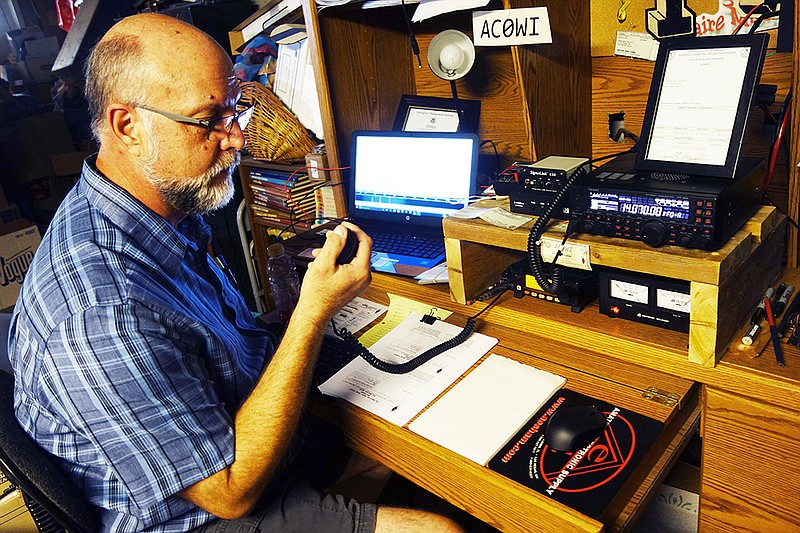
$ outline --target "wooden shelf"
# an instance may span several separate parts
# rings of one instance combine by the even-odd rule
[[[664,346],[663,337],[670,338],[672,332],[659,333],[657,342],[639,335],[628,338],[618,338],[601,329],[590,332],[583,321],[542,316],[536,328],[551,329],[571,339],[607,344],[609,350],[640,351],[644,345],[655,352],[679,350],[688,356],[689,361],[706,366],[714,366],[724,354],[729,343],[749,315],[768,285],[779,276],[784,245],[783,234],[784,220],[773,207],[762,207],[720,250],[709,252],[672,246],[653,248],[637,241],[585,235],[570,238],[570,242],[589,245],[591,265],[607,267],[689,281],[691,294],[690,328],[687,343],[682,336]],[[466,303],[495,282],[508,266],[526,256],[530,223],[517,230],[512,231],[494,226],[478,219],[469,220],[450,217],[444,221],[444,228],[451,296],[457,303]],[[508,201],[484,200],[480,206],[508,208]],[[550,230],[544,235],[560,239],[564,233]]]

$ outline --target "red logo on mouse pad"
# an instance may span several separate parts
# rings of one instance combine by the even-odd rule
[[[600,515],[663,429],[663,423],[567,389],[560,389],[501,450],[488,464],[491,469],[592,517]],[[608,421],[608,425],[602,434],[584,448],[570,452],[558,452],[545,443],[545,434],[548,419],[559,409],[578,405],[591,405],[601,411]]]

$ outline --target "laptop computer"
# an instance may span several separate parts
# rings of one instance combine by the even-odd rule
[[[471,133],[380,131],[357,130],[352,135],[352,152],[348,196],[348,212],[351,219],[373,238],[372,269],[377,271],[409,276],[415,276],[441,263],[445,258],[442,222],[444,218],[466,206],[475,189],[479,146],[478,136]]]

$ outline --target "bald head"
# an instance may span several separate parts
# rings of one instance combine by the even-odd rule
[[[229,56],[211,37],[194,27],[175,18],[159,14],[142,14],[125,18],[113,26],[96,45],[86,62],[86,96],[92,116],[92,130],[97,140],[102,142],[105,111],[110,103],[140,103],[170,107],[198,91],[200,83],[205,79],[213,78],[230,73],[232,68]]]

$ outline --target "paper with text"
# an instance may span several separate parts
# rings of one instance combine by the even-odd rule
[[[565,378],[496,354],[492,354],[409,425],[409,429],[420,435],[484,466],[546,401],[566,383]]]
[[[356,297],[343,307],[333,318],[337,329],[345,328],[350,332],[355,333],[389,310],[387,306],[359,297]],[[326,335],[336,336],[330,321],[325,330]]]
[[[432,401],[490,350],[497,343],[497,339],[473,332],[465,342],[435,357],[408,374],[390,374],[374,368],[361,357],[356,358],[330,379],[320,386],[319,390],[325,394],[341,398],[402,427]],[[422,315],[413,313],[373,345],[370,351],[377,357],[389,363],[403,363],[458,334],[463,328],[437,320],[430,324],[421,321]]]
[[[390,306],[386,315],[382,321],[371,328],[359,338],[360,343],[367,347],[371,346],[381,338],[407,318],[412,313],[417,313],[421,315],[429,314],[440,320],[444,320],[452,314],[452,312],[436,308],[430,305],[413,300],[397,295],[389,293]]]

